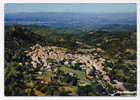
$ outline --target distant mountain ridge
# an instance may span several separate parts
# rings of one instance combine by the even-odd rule
[[[133,31],[133,29],[136,30],[136,14],[134,13],[105,13],[101,14],[93,13],[76,13],[58,12],[51,12],[47,13],[41,12],[31,13],[27,13],[23,12],[25,13],[13,13],[5,14],[5,24],[8,25],[16,24],[29,25],[40,25],[58,28],[78,28],[85,29],[89,30],[94,29],[98,30],[106,27],[106,26],[115,25],[121,25],[122,27],[122,28],[126,28],[126,26],[131,26]],[[125,27],[124,26],[125,24]]]

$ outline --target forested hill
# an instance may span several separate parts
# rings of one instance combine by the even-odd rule
[[[136,95],[137,77],[136,52],[137,48],[136,43],[136,37],[137,33],[135,31],[127,32],[119,32],[97,31],[92,31],[70,30],[59,30],[56,28],[51,28],[38,26],[34,26],[28,25],[29,26],[17,25],[5,26],[5,96],[20,96],[18,95],[26,96],[63,96],[96,96],[125,95]],[[122,92],[129,91],[129,93],[122,94],[117,92]]]

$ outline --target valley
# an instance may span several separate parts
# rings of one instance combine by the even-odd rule
[[[136,96],[137,76],[136,53],[137,46],[136,45],[136,32],[134,31],[127,32],[101,31],[87,31],[71,29],[66,29],[52,28],[44,26],[32,25],[12,25],[8,26],[5,26],[5,85],[5,95],[8,96],[12,95],[15,96],[78,96]]]

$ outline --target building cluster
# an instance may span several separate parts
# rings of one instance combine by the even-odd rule
[[[41,67],[41,69],[47,69],[48,71],[52,71],[56,72],[58,70],[56,65],[61,63],[63,65],[72,66],[76,66],[78,70],[79,69],[85,71],[86,75],[87,78],[89,79],[96,78],[93,73],[96,73],[97,71],[101,74],[102,78],[102,80],[110,84],[111,84],[111,80],[107,74],[103,69],[104,67],[105,59],[98,55],[97,53],[91,54],[70,53],[66,52],[66,49],[61,47],[51,46],[46,46],[42,47],[41,45],[37,44],[33,46],[27,51],[25,51],[27,56],[31,59],[31,62],[25,63],[29,64],[30,63],[34,69],[35,68]],[[116,84],[115,83],[115,87],[119,88],[119,87],[123,87],[121,88],[126,90],[123,86],[123,85],[120,86],[120,83],[119,86]],[[51,62],[48,60],[53,60],[56,62]],[[74,73],[69,73],[72,74]],[[77,65],[78,63],[78,67]]]

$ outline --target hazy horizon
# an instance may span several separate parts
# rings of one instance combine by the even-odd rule
[[[36,4],[32,4],[26,3],[28,4],[6,4],[5,8],[5,24],[7,25],[16,24],[29,25],[33,24],[37,25],[41,25],[58,28],[72,28],[91,29],[100,29],[104,26],[105,26],[107,30],[107,25],[112,25],[116,24],[123,25],[123,28],[125,28],[126,26],[131,27],[128,25],[136,25],[136,20],[137,22],[136,15],[136,4],[122,3],[99,3],[88,3],[90,4],[84,3],[72,3],[74,4],[68,3],[64,4],[60,3],[51,3],[39,4],[41,3]]]

